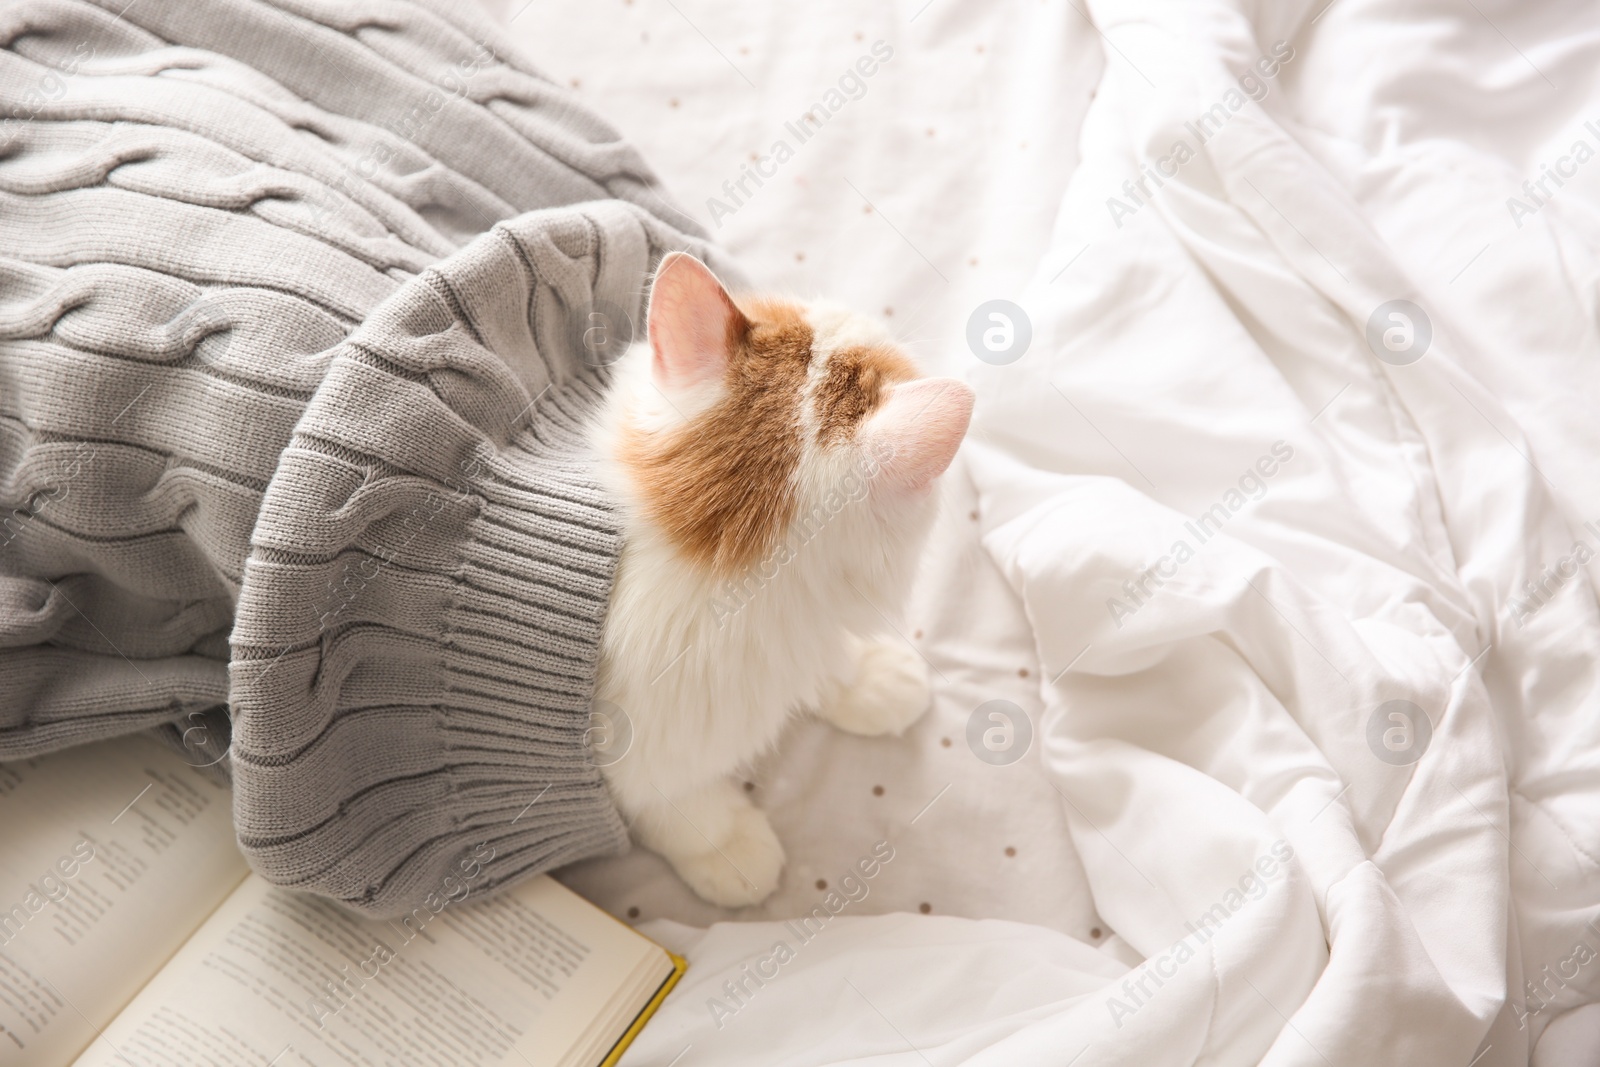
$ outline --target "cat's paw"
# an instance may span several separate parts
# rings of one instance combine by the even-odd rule
[[[858,641],[854,676],[847,682],[840,681],[820,709],[821,716],[842,730],[866,736],[899,735],[925,712],[931,702],[926,664],[915,651],[895,638],[877,637]]]
[[[741,809],[732,819],[727,832],[712,848],[669,857],[674,869],[696,894],[706,901],[723,907],[738,908],[762,903],[778,886],[785,856],[781,843],[764,813],[752,806]]]

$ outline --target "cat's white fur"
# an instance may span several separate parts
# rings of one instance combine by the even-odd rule
[[[625,535],[604,640],[596,696],[624,710],[632,725],[631,748],[603,770],[610,790],[638,842],[666,857],[697,895],[732,908],[760,902],[777,887],[784,860],[783,848],[766,817],[736,783],[740,771],[774,745],[792,715],[810,710],[854,734],[900,733],[921,715],[930,701],[925,667],[918,653],[883,627],[903,604],[924,538],[937,508],[936,486],[906,492],[869,475],[885,446],[871,419],[844,445],[822,449],[808,431],[798,469],[796,516],[825,517],[810,540],[751,569],[742,598],[729,595],[728,581],[690,564],[650,518],[617,448],[626,427],[664,431],[690,422],[723,394],[720,378],[669,394],[652,376],[652,349],[648,342],[634,345],[615,366],[615,380],[593,434],[606,486],[620,505]],[[816,426],[811,393],[823,379],[829,354],[841,346],[888,339],[879,326],[839,308],[813,305],[807,315],[815,340],[801,426]]]

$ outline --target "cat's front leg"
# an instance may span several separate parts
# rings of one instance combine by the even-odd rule
[[[926,664],[916,652],[899,639],[886,636],[863,638],[851,636],[851,665],[846,674],[831,682],[818,709],[823,718],[842,730],[866,736],[899,735],[925,712],[931,701]]]
[[[723,779],[671,798],[659,792],[633,813],[632,829],[638,842],[667,859],[682,879],[703,899],[723,907],[744,907],[762,902],[777,888],[785,858],[783,848],[766,815],[731,781]]]

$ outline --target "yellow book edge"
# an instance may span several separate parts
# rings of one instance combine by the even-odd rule
[[[685,973],[688,966],[687,959],[677,954],[663,949],[674,963],[674,970],[664,981],[650,1000],[602,1061],[599,1067],[614,1067],[634,1040],[658,1009]]]

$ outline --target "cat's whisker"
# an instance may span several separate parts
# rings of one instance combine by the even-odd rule
[[[937,306],[940,301],[946,297],[941,293],[930,293],[927,297],[913,306],[910,314],[906,319],[902,329],[903,333],[909,333],[921,324],[917,316],[924,311]],[[924,315],[924,320],[929,316]]]
[[[946,684],[951,683],[949,679],[933,664],[899,628],[895,626],[888,616],[847,577],[843,579],[849,584],[869,607],[883,620],[884,624],[897,634],[907,646],[911,648]]]

